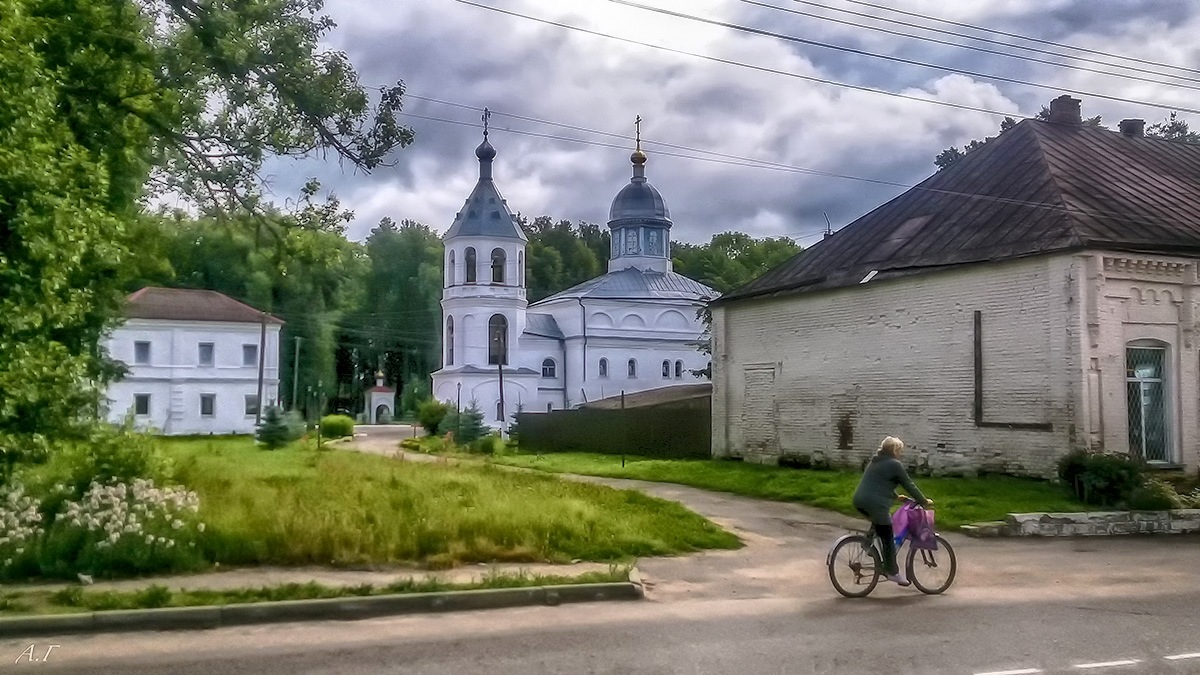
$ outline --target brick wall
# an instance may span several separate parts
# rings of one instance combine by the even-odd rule
[[[872,282],[852,288],[774,299],[746,301],[714,311],[713,452],[717,455],[742,456],[751,461],[775,461],[781,455],[799,455],[856,466],[870,456],[886,434],[899,436],[908,444],[907,461],[933,473],[968,473],[979,470],[1036,475],[1052,475],[1056,459],[1079,442],[1074,415],[1083,381],[1078,294],[1084,259],[1065,255],[983,265],[905,278]],[[1050,424],[1051,431],[976,426],[974,418],[974,311],[981,312],[983,369],[983,420],[988,423]]]

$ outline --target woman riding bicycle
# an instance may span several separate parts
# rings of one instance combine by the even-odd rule
[[[904,443],[896,437],[888,436],[883,439],[876,455],[871,459],[853,496],[853,504],[859,512],[868,518],[874,527],[882,543],[882,562],[886,578],[902,586],[908,586],[909,582],[899,571],[890,508],[897,498],[895,490],[898,485],[907,489],[918,504],[924,507],[934,503],[923,495],[909,476],[899,460],[903,453]]]

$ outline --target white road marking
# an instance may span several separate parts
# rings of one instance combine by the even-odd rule
[[[1026,668],[1028,669],[1023,669],[1000,671],[996,671],[984,673],[977,673],[974,675],[1032,675],[1043,672],[1041,669],[1033,668]]]
[[[1133,659],[1116,661],[1082,664],[1076,664],[1074,667],[1078,669],[1091,669],[1120,666],[1133,665],[1139,663],[1139,660]]]
[[[1195,653],[1181,654],[1178,655],[1166,656],[1164,658],[1168,660],[1176,660],[1193,659],[1200,658],[1200,652]]]

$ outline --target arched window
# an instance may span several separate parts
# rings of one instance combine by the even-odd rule
[[[448,257],[447,282],[448,287],[456,284],[455,271],[455,252],[451,250]]]
[[[674,375],[676,379],[682,378],[683,364],[681,360],[676,360],[674,367]]]
[[[627,368],[629,379],[637,379],[637,360],[632,358],[628,360]]]
[[[446,355],[446,365],[454,365],[454,325],[453,316],[448,316],[446,323],[445,343]]]
[[[671,362],[668,360],[663,360],[661,368],[661,374],[663,378],[670,378],[671,374]]]
[[[500,248],[495,248],[491,254],[491,280],[493,284],[505,284],[506,252]]]
[[[504,418],[502,405],[500,401],[497,401],[496,410],[496,421],[503,421]]]
[[[518,284],[521,288],[525,286],[525,275],[524,254],[522,250],[521,252],[518,252]]]
[[[477,269],[476,252],[474,247],[468,247],[465,251],[464,259],[465,271],[465,283],[471,284],[476,283]]]
[[[608,378],[608,360],[605,358],[601,358],[599,361],[599,378]]]
[[[542,363],[542,378],[556,378],[556,364],[554,360],[550,358],[545,358]]]
[[[489,319],[488,363],[494,365],[507,365],[507,332],[508,326],[506,318],[500,314],[495,314]]]

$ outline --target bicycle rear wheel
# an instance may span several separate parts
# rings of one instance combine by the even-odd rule
[[[877,552],[869,539],[861,535],[854,535],[842,539],[835,545],[828,558],[828,570],[830,579],[835,589],[845,597],[864,597],[873,591],[879,580],[881,565]]]
[[[936,550],[919,549],[911,546],[907,558],[906,567],[907,577],[917,589],[926,594],[939,594],[947,590],[953,582],[956,574],[956,555],[950,544],[940,535],[935,535],[937,546]]]

